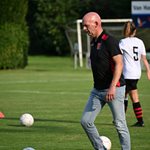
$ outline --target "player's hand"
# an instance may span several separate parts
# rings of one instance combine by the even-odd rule
[[[106,95],[106,101],[110,102],[111,101],[115,98],[116,88],[116,86],[111,86],[108,90],[107,94]]]

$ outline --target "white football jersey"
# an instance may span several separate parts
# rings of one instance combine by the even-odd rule
[[[125,38],[121,40],[120,41],[119,45],[121,50],[122,50],[123,54],[124,68],[123,66],[123,74],[126,80],[127,79],[140,79],[141,75],[141,55],[146,55],[145,45],[144,45],[143,41],[136,37],[128,37],[126,38]]]

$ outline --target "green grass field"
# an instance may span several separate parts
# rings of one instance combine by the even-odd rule
[[[0,150],[21,150],[26,147],[32,147],[36,150],[92,150],[92,147],[80,124],[80,120],[82,112],[92,87],[92,76],[91,71],[84,68],[82,69],[79,68],[75,70],[73,68],[73,61],[71,58],[49,57],[42,57],[29,57],[29,65],[23,70],[12,70],[0,71],[0,111],[5,114],[5,119],[0,119]],[[132,150],[150,150],[150,109],[149,110],[150,104],[149,102],[150,98],[150,83],[147,79],[144,71],[138,85],[141,103],[143,107],[145,124],[144,128],[131,127],[136,121],[132,108],[131,102],[129,102],[129,108],[127,114],[127,120],[131,136]],[[106,106],[96,120],[96,124],[100,133],[110,138],[112,142],[112,150],[120,150],[119,140],[115,129],[112,123],[112,117],[108,106]],[[30,113],[35,117],[35,124],[31,127],[25,127],[20,125],[19,118],[22,114],[27,112]]]

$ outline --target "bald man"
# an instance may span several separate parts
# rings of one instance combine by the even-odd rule
[[[81,121],[82,126],[89,138],[95,150],[106,150],[103,144],[98,131],[94,123],[97,116],[101,111],[105,104],[108,104],[112,113],[114,124],[117,130],[120,141],[121,147],[122,150],[131,150],[130,141],[130,136],[126,121],[124,109],[125,84],[125,82],[122,73],[123,65],[122,58],[122,54],[119,48],[119,44],[117,40],[113,37],[106,33],[103,29],[101,23],[101,17],[97,13],[93,12],[88,12],[83,18],[83,30],[92,38],[91,45],[91,54],[90,52],[91,65],[93,76],[94,83],[88,100],[83,113]],[[105,114],[109,116],[111,114]]]

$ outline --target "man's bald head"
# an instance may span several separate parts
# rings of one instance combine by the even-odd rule
[[[101,19],[99,15],[95,12],[90,12],[86,14],[85,15],[83,18],[83,20],[86,19],[90,20],[94,22],[98,22],[99,25],[101,25]]]
[[[94,37],[98,37],[101,33],[103,30],[101,26],[101,17],[95,12],[90,12],[86,14],[85,14],[83,18],[83,23],[82,21],[83,25],[83,29],[89,36]]]

